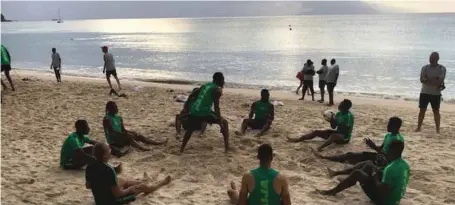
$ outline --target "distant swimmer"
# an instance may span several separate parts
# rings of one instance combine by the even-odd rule
[[[128,204],[128,203],[136,200],[136,196],[142,193],[147,194],[154,192],[171,182],[171,176],[167,176],[164,180],[159,181],[153,185],[148,185],[150,179],[144,171],[144,176],[141,180],[118,178],[119,171],[116,171],[113,167],[108,164],[108,162],[111,157],[111,149],[106,143],[98,143],[94,146],[93,153],[96,159],[94,163],[88,165],[85,173],[86,185],[86,189],[91,189],[96,205],[104,204],[108,205],[115,204]]]
[[[316,73],[318,74],[319,78],[319,87],[321,95],[321,99],[317,102],[323,103],[324,102],[326,81],[326,76],[328,71],[327,60],[325,59],[324,58],[321,62],[321,67]]]
[[[333,106],[334,104],[334,90],[337,84],[339,75],[339,67],[336,63],[336,59],[332,59],[330,63],[331,63],[331,65],[328,70],[326,77],[327,88],[329,96],[329,101],[328,106]]]
[[[308,90],[311,91],[312,101],[316,100],[314,99],[313,76],[315,75],[315,71],[313,63],[310,59],[308,59],[301,71],[303,74],[303,81],[302,96],[303,97],[298,100],[304,100],[305,96],[305,94]]]
[[[387,159],[390,163],[384,168],[375,166],[371,161],[368,161],[357,164],[355,167],[340,171],[334,171],[328,168],[329,176],[332,177],[339,175],[349,175],[341,181],[336,187],[328,190],[317,190],[320,194],[327,195],[335,195],[359,183],[363,191],[372,202],[376,205],[398,205],[405,194],[410,177],[410,166],[406,161],[402,159],[402,154],[404,147],[404,145],[402,141],[395,140],[390,143],[390,151],[387,155]]]
[[[239,135],[243,135],[248,127],[259,130],[261,131],[256,135],[257,137],[262,136],[265,132],[269,130],[274,119],[274,105],[270,101],[270,95],[268,89],[263,89],[261,92],[261,100],[254,102],[251,106],[250,111],[248,119],[244,119],[242,123],[240,132],[235,133]],[[253,118],[254,115],[254,120]]]
[[[263,144],[258,149],[257,157],[259,160],[259,167],[243,175],[240,190],[239,192],[234,182],[231,182],[231,189],[229,189],[227,193],[232,204],[239,205],[248,205],[246,204],[255,205],[263,204],[278,205],[291,205],[290,193],[287,178],[276,170],[271,168],[271,164],[273,159],[273,150],[271,146],[267,144]]]
[[[438,63],[439,59],[439,54],[436,52],[432,52],[429,58],[430,64],[429,64],[421,68],[420,81],[422,85],[421,91],[419,99],[419,105],[420,111],[418,117],[418,123],[417,127],[416,132],[420,132],[428,105],[430,103],[433,111],[435,124],[437,133],[440,133],[440,110],[439,112],[441,101],[441,93],[445,88],[446,68]]]
[[[299,142],[313,139],[319,137],[326,140],[316,151],[322,151],[322,149],[334,143],[339,144],[346,144],[350,142],[354,125],[354,115],[349,111],[352,107],[352,103],[349,99],[345,99],[338,105],[339,112],[336,113],[335,117],[331,120],[330,124],[332,129],[324,130],[317,130],[310,133],[302,136],[296,139],[288,137],[288,141],[295,143]]]
[[[122,147],[130,145],[137,148],[142,151],[149,151],[150,149],[142,146],[138,143],[140,142],[151,145],[159,145],[166,144],[168,140],[161,141],[157,141],[149,139],[142,135],[133,131],[126,130],[124,126],[123,119],[118,114],[118,108],[115,102],[109,101],[106,105],[106,112],[105,116],[103,120],[103,126],[105,133],[106,139],[109,144],[116,147]]]
[[[120,91],[121,89],[120,83],[119,81],[116,70],[115,62],[114,58],[112,54],[108,52],[108,47],[106,46],[104,46],[100,48],[102,48],[102,52],[104,53],[103,58],[104,60],[103,73],[106,73],[106,78],[109,85],[112,90],[113,88],[111,84],[110,77],[112,74],[116,80]]]
[[[194,88],[192,92],[188,98],[186,102],[185,100],[184,106],[180,113],[176,115],[175,120],[175,125],[177,136],[180,135],[182,126],[185,130],[189,129],[190,123],[189,118],[189,114],[191,106],[197,98],[199,94],[200,89],[198,88]],[[201,131],[201,135],[203,135],[205,131],[207,126],[207,122],[202,122],[199,127],[195,127],[196,129]]]
[[[5,75],[11,87],[12,91],[15,91],[15,88],[10,75],[11,67],[11,57],[6,47],[5,48],[3,44],[1,46],[1,72],[5,72]],[[3,89],[5,89],[7,88],[2,79],[1,82]]]
[[[224,87],[225,81],[223,73],[217,71],[213,76],[213,81],[205,84],[200,87],[199,93],[195,101],[191,105],[188,120],[189,123],[180,148],[180,153],[184,153],[183,152],[193,132],[197,130],[201,125],[201,123],[217,124],[220,125],[220,131],[223,136],[225,148],[226,153],[229,149],[229,128],[228,121],[222,117],[219,104],[222,93],[222,88]],[[214,111],[211,110],[213,105]]]
[[[58,52],[56,52],[56,48],[52,48],[52,53],[51,57],[52,63],[51,61],[50,69],[53,69],[56,77],[57,82],[61,82],[61,77],[60,73],[61,69],[61,61],[62,63],[60,56]]]
[[[365,161],[376,161],[380,156],[378,155],[387,155],[390,150],[390,143],[395,140],[398,140],[404,142],[404,138],[400,133],[400,129],[402,124],[402,120],[397,117],[393,117],[389,119],[387,127],[387,132],[384,137],[384,139],[381,146],[377,146],[371,139],[365,137],[365,144],[375,152],[349,152],[344,154],[331,156],[323,156],[318,153],[315,153],[316,156],[320,158],[325,159],[332,161],[343,163],[357,164],[357,163]]]

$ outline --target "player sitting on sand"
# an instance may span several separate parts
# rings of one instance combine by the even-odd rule
[[[288,141],[294,143],[313,139],[317,136],[326,140],[316,151],[322,151],[322,149],[334,143],[341,144],[346,144],[350,141],[354,124],[354,118],[353,114],[349,111],[352,106],[352,102],[348,99],[344,99],[338,106],[339,112],[336,113],[335,117],[331,120],[330,124],[333,129],[323,130],[317,130],[310,133],[302,136],[299,138],[294,139],[288,137]]]
[[[123,120],[118,114],[118,108],[115,102],[109,101],[106,105],[106,114],[103,120],[103,127],[105,131],[106,140],[110,145],[114,145],[116,147],[122,147],[131,145],[143,151],[147,151],[151,150],[142,146],[137,142],[141,142],[146,144],[155,145],[161,145],[167,143],[167,140],[161,141],[156,141],[146,138],[146,137],[135,132],[126,130],[124,126]]]
[[[193,104],[199,94],[199,88],[194,88],[192,92],[188,98],[186,102],[185,100],[184,106],[180,113],[176,115],[175,120],[175,125],[177,136],[180,135],[182,126],[186,131],[190,122],[189,123],[188,118],[189,114],[191,105]],[[197,130],[201,130],[201,135],[203,135],[205,131],[207,126],[207,122],[202,122],[200,127],[195,128],[200,128]]]
[[[88,137],[90,130],[89,126],[86,120],[76,120],[75,125],[76,131],[72,133],[66,138],[64,142],[61,150],[60,161],[60,166],[64,169],[80,169],[87,164],[91,163],[95,160],[92,155],[92,146],[84,147],[85,143],[92,144],[92,145],[96,143],[96,141],[92,140]]]
[[[165,185],[169,184],[171,180],[170,175],[155,185],[146,185],[149,181],[147,174],[144,172],[144,179],[140,180],[134,180],[117,178],[117,172],[107,163],[111,156],[111,151],[109,146],[104,143],[99,143],[94,146],[94,155],[97,161],[87,166],[86,173],[86,188],[91,190],[97,205],[109,205],[126,204],[135,200],[137,195],[141,193],[147,194],[155,191]]]
[[[371,139],[365,137],[365,143],[372,149],[377,152],[359,152],[355,153],[349,152],[345,154],[333,156],[323,156],[318,153],[314,152],[316,156],[320,158],[325,159],[332,161],[344,163],[345,162],[352,164],[356,164],[363,161],[369,161],[367,160],[375,161],[380,153],[381,155],[389,153],[390,147],[390,143],[394,140],[398,140],[404,142],[404,138],[399,132],[402,124],[402,120],[397,117],[393,117],[389,119],[387,127],[388,132],[385,136],[382,145],[378,147]]]
[[[270,127],[274,119],[274,108],[273,104],[269,101],[270,96],[269,92],[266,88],[261,91],[261,100],[254,102],[251,107],[248,119],[244,119],[242,123],[240,132],[235,133],[239,135],[243,135],[248,127],[260,130],[260,131],[256,136],[258,137],[263,135]],[[254,115],[254,120],[253,118]]]
[[[222,89],[225,83],[223,74],[220,72],[216,72],[213,76],[213,82],[202,85],[200,89],[199,93],[195,101],[191,104],[190,111],[188,118],[188,128],[184,136],[180,150],[180,153],[183,153],[184,149],[188,142],[191,137],[192,133],[200,127],[202,123],[216,124],[220,124],[220,131],[223,135],[225,148],[225,152],[227,152],[229,148],[229,132],[228,121],[221,117],[221,114],[219,105],[219,101],[222,94]],[[215,112],[211,110],[213,104]]]
[[[232,204],[241,205],[256,205],[261,204],[280,205],[278,204],[287,205],[291,205],[291,201],[287,179],[277,171],[271,168],[271,164],[273,159],[273,150],[271,146],[267,144],[263,144],[258,149],[259,168],[254,169],[243,175],[240,192],[237,191],[235,183],[231,181],[231,189],[227,193]]]
[[[397,140],[390,142],[389,151],[387,154],[387,160],[391,162],[382,170],[369,161],[363,162],[354,168],[341,171],[333,171],[329,169],[329,175],[332,177],[345,174],[350,175],[342,181],[335,187],[329,190],[318,190],[321,194],[328,195],[334,195],[346,189],[355,185],[359,182],[363,191],[375,205],[394,205],[398,204],[404,195],[409,181],[410,169],[408,163],[401,158],[404,147],[404,142]]]

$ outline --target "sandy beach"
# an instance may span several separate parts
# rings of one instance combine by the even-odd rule
[[[146,171],[152,178],[161,179],[170,174],[174,179],[169,186],[147,196],[139,196],[134,204],[169,205],[228,205],[227,189],[231,180],[240,183],[242,174],[257,166],[256,149],[262,143],[270,143],[276,151],[273,166],[289,179],[292,203],[297,205],[310,204],[318,205],[345,204],[369,204],[369,200],[357,185],[334,197],[325,197],[313,192],[317,188],[329,188],[337,184],[339,179],[327,178],[326,167],[338,169],[348,166],[315,158],[310,149],[321,144],[321,139],[305,143],[290,144],[286,142],[286,136],[297,136],[315,129],[328,128],[320,113],[328,109],[336,111],[336,107],[328,108],[318,103],[309,101],[310,97],[304,102],[296,100],[299,96],[289,92],[271,91],[271,99],[283,101],[284,106],[275,106],[276,118],[271,130],[261,138],[254,138],[255,132],[247,132],[246,136],[238,137],[233,133],[240,128],[241,120],[247,116],[250,104],[259,98],[259,90],[235,89],[225,89],[221,102],[222,115],[230,122],[232,152],[225,154],[222,137],[217,126],[210,126],[205,136],[193,135],[183,155],[179,156],[178,152],[181,142],[175,139],[174,118],[184,105],[173,100],[175,95],[188,93],[195,85],[162,84],[122,80],[123,92],[129,95],[128,99],[108,96],[108,86],[104,79],[62,76],[63,84],[56,84],[53,74],[13,70],[12,75],[17,91],[4,90],[1,114],[1,185],[1,203],[14,205],[23,204],[94,204],[91,192],[85,188],[85,173],[81,171],[64,171],[59,166],[60,149],[64,139],[74,130],[74,122],[78,119],[85,119],[90,123],[92,139],[105,142],[102,123],[106,101],[116,101],[127,128],[151,137],[170,139],[166,146],[153,146],[153,150],[148,152],[133,151],[120,159],[113,158],[111,162],[123,162],[125,169],[119,177],[128,177],[140,178]],[[441,135],[435,134],[432,114],[428,111],[421,134],[414,132],[418,111],[416,102],[348,97],[353,101],[353,112],[355,116],[353,139],[349,145],[328,147],[322,154],[330,154],[368,150],[363,142],[363,137],[370,137],[378,144],[382,143],[388,117],[398,116],[403,119],[402,133],[405,138],[405,158],[411,166],[411,177],[406,194],[401,204],[407,205],[422,204],[455,204],[455,145],[453,132],[455,127],[455,104],[442,104]],[[138,86],[138,92],[131,91]],[[337,102],[344,97],[339,95]]]

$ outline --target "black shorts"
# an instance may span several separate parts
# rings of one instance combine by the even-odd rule
[[[256,119],[250,119],[248,123],[248,127],[250,127],[252,129],[261,129],[265,126],[268,121],[267,119],[260,120]]]
[[[419,108],[423,109],[427,109],[429,103],[430,104],[431,104],[432,109],[435,110],[439,110],[441,101],[441,95],[433,95],[425,94],[421,93],[419,99]]]
[[[116,70],[111,70],[113,71],[106,71],[106,76],[109,77],[112,75],[115,77],[117,77],[117,75]]]
[[[304,86],[308,88],[311,87],[313,87],[313,80],[304,80],[303,83]]]
[[[211,114],[204,116],[200,116],[188,115],[187,123],[182,123],[187,125],[183,128],[188,131],[193,131],[200,130],[203,123],[214,124],[219,124],[221,123],[221,119],[219,119],[217,115],[213,112]]]
[[[1,72],[8,71],[12,70],[11,69],[11,65],[1,65]]]
[[[325,90],[324,89],[326,85],[326,81],[322,80],[319,80],[319,87],[321,90]]]
[[[335,87],[336,87],[336,83],[326,83],[327,87],[327,89],[329,92],[333,92]]]
[[[200,124],[192,123],[189,119],[189,115],[190,114],[181,112],[180,117],[180,121],[181,119],[182,126],[184,130],[188,130],[192,127],[193,130],[201,130],[202,128],[202,121]]]
[[[111,139],[112,143],[111,143],[112,145],[120,147],[127,146],[131,145],[132,138],[126,133],[113,132],[111,135]]]

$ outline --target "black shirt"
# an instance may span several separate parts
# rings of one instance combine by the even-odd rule
[[[135,201],[135,195],[128,195],[119,199],[114,196],[112,192],[112,188],[118,185],[116,173],[113,167],[106,163],[98,161],[94,163],[87,166],[86,171],[86,181],[90,186],[92,191],[93,197],[94,195],[96,205],[112,205],[123,204],[128,201]]]

